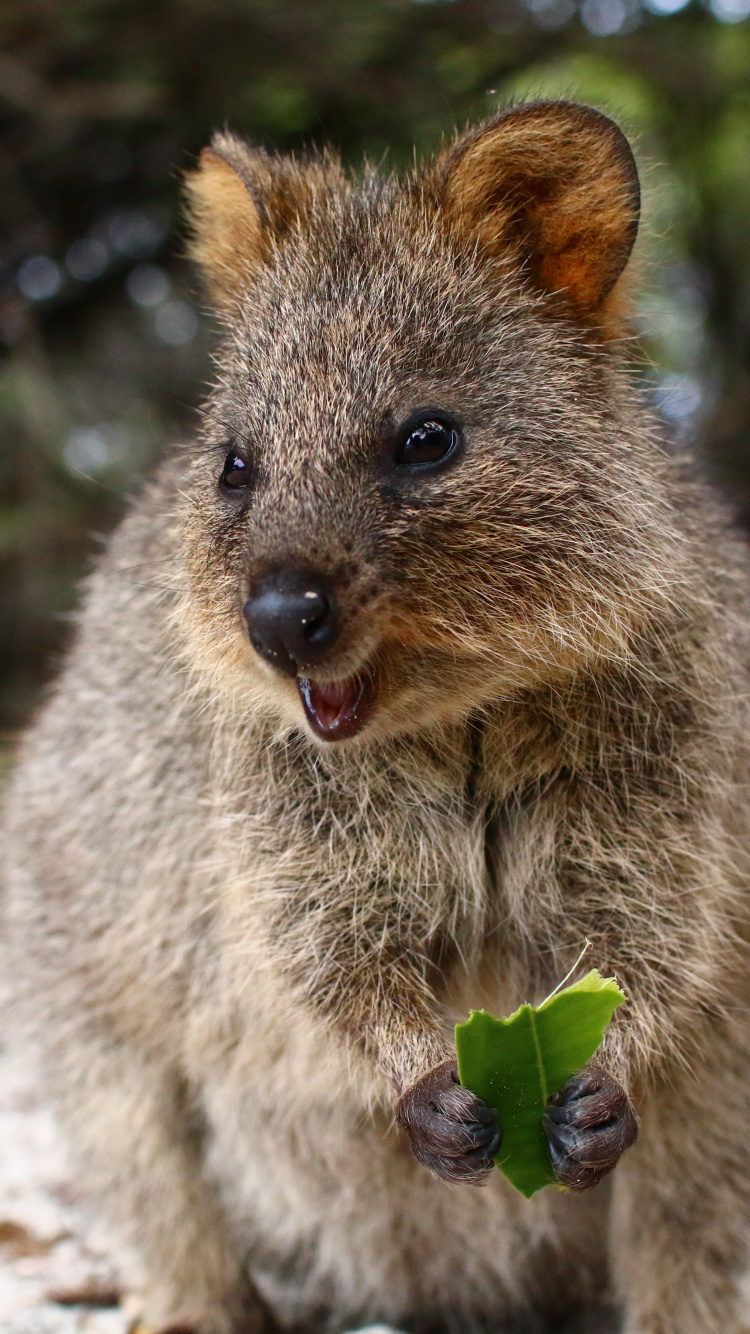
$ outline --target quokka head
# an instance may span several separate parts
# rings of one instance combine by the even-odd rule
[[[660,510],[656,455],[621,363],[622,275],[636,237],[639,184],[629,144],[612,120],[582,105],[550,102],[516,106],[468,133],[405,180],[368,174],[354,184],[327,153],[302,161],[269,155],[227,134],[218,134],[187,181],[195,255],[223,330],[217,383],[207,405],[203,442],[180,484],[192,501],[184,530],[185,592],[182,611],[195,664],[211,671],[216,690],[228,687],[326,742],[368,741],[459,716],[493,698],[561,680],[624,653],[648,602]]]

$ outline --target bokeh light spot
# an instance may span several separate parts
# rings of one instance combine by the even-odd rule
[[[79,281],[86,282],[92,281],[99,277],[106,269],[109,258],[109,253],[103,242],[94,238],[81,238],[71,244],[66,253],[65,260],[66,266],[71,276]]]
[[[623,26],[628,16],[628,10],[623,0],[585,0],[581,10],[581,19],[588,31],[597,36],[610,36],[616,34]]]
[[[170,282],[167,273],[159,265],[143,263],[136,266],[129,274],[126,283],[127,291],[130,298],[135,304],[147,308],[157,307],[167,299],[170,289]]]
[[[710,8],[715,17],[724,23],[738,23],[750,16],[750,0],[710,0]]]
[[[690,422],[700,406],[702,398],[701,386],[696,378],[688,374],[668,373],[662,377],[655,390],[655,397],[662,414],[674,422],[686,424]]]
[[[47,300],[57,294],[62,284],[62,273],[58,264],[47,256],[37,255],[28,258],[21,264],[16,277],[18,288],[27,299],[35,302]]]
[[[681,11],[689,2],[689,0],[644,0],[645,7],[653,14],[661,16],[665,16]]]
[[[107,223],[107,230],[110,243],[118,253],[136,259],[152,254],[163,240],[164,232],[155,220],[139,209],[121,209],[111,214]]]
[[[157,336],[165,343],[172,346],[181,346],[191,341],[196,335],[199,325],[197,314],[187,302],[177,299],[171,299],[160,306],[156,313],[154,325]]]
[[[63,448],[63,457],[66,464],[71,471],[93,477],[120,463],[132,449],[132,440],[129,431],[120,422],[104,422],[92,427],[76,429],[69,434]]]

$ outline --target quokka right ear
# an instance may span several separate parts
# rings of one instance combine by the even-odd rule
[[[322,195],[341,194],[349,187],[337,161],[326,153],[301,163],[290,157],[278,157],[253,147],[228,132],[215,134],[210,147],[202,151],[197,168],[186,175],[185,186],[190,233],[189,254],[200,265],[211,304],[219,316],[230,317],[261,265],[269,259],[275,241],[302,225]]]
[[[438,161],[436,173],[443,208],[455,235],[495,256],[517,256],[532,284],[563,301],[579,317],[607,325],[610,297],[630,255],[638,227],[640,197],[636,165],[626,137],[612,120],[590,107],[561,101],[532,103],[513,107],[463,137]]]

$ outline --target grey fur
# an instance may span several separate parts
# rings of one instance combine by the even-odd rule
[[[80,1181],[137,1251],[149,1322],[190,1324],[203,1334],[239,1334],[264,1327],[255,1288],[280,1322],[333,1330],[381,1319],[409,1329],[532,1329],[590,1298],[622,1302],[626,1334],[737,1334],[749,1197],[747,967],[750,590],[746,549],[712,495],[667,451],[619,341],[572,317],[530,281],[516,254],[492,254],[441,222],[440,165],[411,180],[346,184],[330,158],[305,167],[261,158],[224,136],[215,147],[266,200],[269,253],[228,314],[202,440],[175,448],[116,532],[87,585],[77,637],[53,694],[24,743],[9,802],[8,915],[21,1001],[80,1162]],[[610,1180],[582,1198],[546,1191],[526,1203],[497,1173],[484,1191],[446,1185],[414,1162],[392,1116],[398,1093],[451,1054],[451,1025],[473,1005],[504,1013],[551,990],[589,937],[599,970],[616,975],[631,1001],[608,1032],[604,1062],[634,1098],[641,1134]],[[239,614],[254,572],[281,562],[324,568],[338,583],[347,628],[322,676],[338,679],[369,665],[379,681],[379,704],[360,737],[328,748],[307,730],[294,685],[257,660]],[[389,428],[422,405],[450,408],[463,420],[469,447],[457,467],[409,490],[381,471]],[[258,483],[247,508],[216,492],[229,436],[249,451]],[[272,185],[280,176],[301,206],[274,229]]]

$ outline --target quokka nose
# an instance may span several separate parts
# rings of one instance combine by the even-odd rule
[[[268,663],[291,675],[321,658],[339,637],[339,622],[338,609],[334,593],[319,575],[296,571],[278,573],[260,580],[243,609],[253,647]]]

